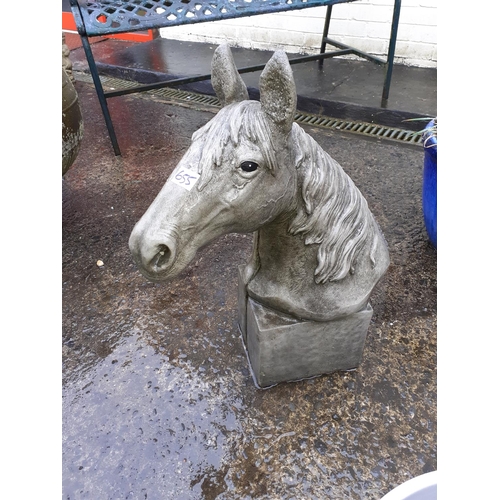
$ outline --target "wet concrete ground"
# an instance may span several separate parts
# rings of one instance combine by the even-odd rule
[[[237,326],[237,266],[249,259],[251,235],[227,235],[205,248],[179,279],[160,285],[147,282],[133,266],[127,243],[131,231],[187,148],[191,134],[213,116],[210,112],[175,106],[138,94],[111,100],[110,106],[123,156],[114,156],[92,85],[76,82],[85,123],[85,135],[78,158],[63,179],[62,239],[63,307],[63,499],[350,499],[377,500],[398,484],[436,468],[436,251],[428,242],[422,218],[420,200],[423,153],[421,148],[310,127],[303,127],[342,165],[364,194],[388,241],[392,264],[372,296],[373,316],[361,365],[358,369],[261,390],[255,387]]]

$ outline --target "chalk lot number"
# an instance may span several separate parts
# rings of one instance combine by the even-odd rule
[[[181,169],[173,176],[173,182],[181,186],[187,190],[191,190],[198,180],[200,176],[199,174],[190,170]]]

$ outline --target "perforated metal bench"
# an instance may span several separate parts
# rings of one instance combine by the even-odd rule
[[[383,102],[388,99],[392,74],[401,0],[394,0],[392,24],[387,59],[383,60],[334,40],[328,37],[332,9],[333,5],[352,2],[357,0],[227,0],[221,1],[199,0],[105,0],[99,1],[85,0],[70,0],[72,12],[77,26],[106,124],[115,154],[120,156],[120,150],[107,104],[107,99],[122,95],[211,79],[209,74],[135,86],[126,90],[104,91],[88,37],[105,36],[189,24],[243,17],[323,6],[327,6],[320,54],[298,57],[290,60],[291,65],[316,59],[321,63],[326,58],[342,55],[353,54],[386,67],[386,72],[382,95]],[[242,73],[263,70],[264,64],[237,69]],[[331,45],[339,49],[334,51],[326,51],[326,45]]]

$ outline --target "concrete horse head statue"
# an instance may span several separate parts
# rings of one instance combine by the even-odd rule
[[[249,100],[246,87],[237,70],[228,45],[221,45],[215,52],[212,64],[212,84],[223,107],[214,118],[193,134],[191,145],[149,208],[133,229],[129,245],[136,264],[145,277],[157,282],[173,278],[185,269],[200,248],[221,235],[233,232],[251,232],[255,233],[253,254],[244,272],[244,280],[250,297],[268,307],[301,319],[327,321],[365,309],[372,290],[388,267],[389,257],[385,240],[361,193],[340,166],[293,120],[296,109],[296,91],[291,68],[285,53],[278,50],[267,64],[260,78],[260,102]]]

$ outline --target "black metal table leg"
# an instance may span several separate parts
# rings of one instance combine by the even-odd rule
[[[107,104],[106,98],[100,79],[95,61],[93,55],[87,35],[80,35],[93,80],[96,91],[101,107],[110,138],[111,140],[115,155],[119,156],[121,154]]]
[[[388,99],[389,95],[389,92],[392,76],[393,67],[395,51],[397,35],[399,21],[401,4],[401,0],[395,0],[391,30],[391,34],[388,53],[386,67],[386,72],[382,96],[382,105],[384,105]]]
[[[328,5],[325,18],[324,27],[322,41],[320,51],[321,54],[325,52],[329,30],[330,23],[332,10],[332,5]]]

